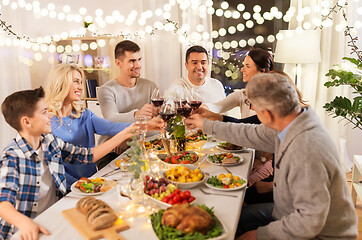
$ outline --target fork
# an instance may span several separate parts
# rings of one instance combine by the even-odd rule
[[[213,193],[207,192],[201,188],[200,187],[200,191],[207,195],[217,195],[224,196],[235,197],[239,197],[235,195],[222,194],[220,193]]]

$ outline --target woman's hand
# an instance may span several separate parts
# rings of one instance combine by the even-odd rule
[[[236,239],[238,240],[257,240],[257,234],[256,230],[251,230],[253,231],[249,231],[245,233],[241,236]]]
[[[147,122],[147,130],[149,131],[158,130],[162,130],[166,127],[166,123],[159,117],[156,117],[148,121]]]
[[[203,126],[203,122],[205,118],[198,114],[192,114],[191,116],[186,119],[185,120],[185,124],[189,129],[200,128],[202,131]]]

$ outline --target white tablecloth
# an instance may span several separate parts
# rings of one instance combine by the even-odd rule
[[[193,189],[189,189],[192,195],[196,197],[195,204],[205,204],[209,207],[214,207],[214,213],[221,221],[227,227],[228,233],[227,239],[234,239],[235,234],[243,202],[245,191],[245,187],[243,190],[224,192],[213,190],[207,187],[204,184]],[[66,239],[79,240],[84,239],[68,221],[62,216],[61,212],[67,209],[74,208],[78,200],[83,197],[71,192],[33,220],[52,232],[50,236],[40,235],[40,239]],[[130,229],[119,233],[126,239],[148,239],[146,240],[158,239],[154,233],[151,224],[145,220],[142,222],[133,222],[129,223]],[[254,158],[254,150],[250,149],[239,154],[244,158],[243,164],[227,167],[233,174],[239,175],[246,179],[249,176]],[[106,202],[114,208],[119,209],[121,205],[125,205],[129,200],[118,195],[115,187],[114,189],[96,197]],[[222,167],[214,165],[205,160],[200,169],[205,172],[211,174],[222,173],[226,173]],[[110,164],[105,167],[96,173],[93,177],[101,176],[113,169]],[[200,187],[209,192],[221,193],[226,196],[216,195],[206,195],[199,190]],[[201,152],[208,153],[216,153],[215,148],[210,149],[202,149]],[[111,178],[116,179],[121,176],[115,173]],[[204,147],[216,145],[208,142]],[[16,233],[12,239],[20,239]],[[236,195],[239,197],[229,197],[226,195]]]

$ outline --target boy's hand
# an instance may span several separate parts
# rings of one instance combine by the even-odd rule
[[[21,239],[24,240],[38,240],[39,238],[39,232],[40,232],[46,235],[50,235],[50,232],[27,217],[25,217],[23,221],[19,225],[19,234]]]
[[[189,129],[200,128],[202,131],[203,127],[203,122],[205,118],[198,114],[194,114],[192,115],[186,119],[185,120],[185,124]]]

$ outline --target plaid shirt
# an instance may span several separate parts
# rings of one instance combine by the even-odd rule
[[[35,218],[37,214],[38,208],[39,193],[41,176],[41,160],[37,154],[27,142],[27,141],[18,134],[12,143],[4,149],[3,153],[0,159],[0,202],[7,201],[11,203],[21,213],[31,218]],[[62,197],[66,192],[65,170],[63,165],[63,161],[75,164],[86,163],[90,163],[93,158],[93,154],[92,149],[80,147],[65,142],[51,134],[45,134],[41,136],[41,146],[44,152],[44,158],[48,165],[57,189],[56,194],[58,198]],[[15,226],[9,224],[0,218],[0,233],[3,238],[10,238],[15,231]]]

